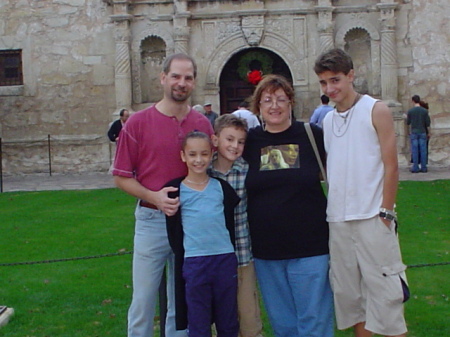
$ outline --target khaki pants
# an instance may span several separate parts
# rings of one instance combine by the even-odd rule
[[[238,268],[238,309],[240,329],[239,337],[261,337],[262,328],[261,313],[260,314],[259,298],[256,286],[256,278],[254,264],[252,261],[249,265]]]
[[[361,322],[365,322],[365,329],[380,335],[391,336],[403,334],[407,331],[403,311],[403,292],[400,277],[406,281],[405,272],[406,267],[402,262],[398,239],[392,222],[390,227],[386,226],[379,217],[379,215],[369,219],[340,222],[330,222],[330,244],[331,266],[330,275],[331,285],[334,293],[336,320],[338,329],[345,329]]]

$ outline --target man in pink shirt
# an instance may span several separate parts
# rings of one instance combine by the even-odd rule
[[[167,194],[177,189],[172,187],[163,187],[168,181],[187,174],[187,169],[180,156],[181,142],[186,134],[194,130],[203,131],[209,135],[213,133],[212,126],[206,117],[191,108],[188,104],[188,100],[195,86],[197,68],[194,59],[184,54],[175,54],[166,58],[160,78],[164,94],[162,100],[150,107],[134,114],[130,117],[121,132],[112,172],[116,186],[138,199],[135,215],[136,219],[134,242],[133,271],[133,296],[128,315],[128,337],[153,337],[153,323],[159,286],[166,262],[168,263],[168,310],[166,324],[166,336],[175,337],[186,337],[186,331],[176,331],[174,309],[173,256],[167,237],[165,215],[174,215],[179,206],[179,199],[170,199]]]

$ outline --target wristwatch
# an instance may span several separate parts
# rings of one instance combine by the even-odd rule
[[[395,211],[386,209],[387,208],[380,208],[379,216],[384,219],[389,220],[389,221],[396,220],[396,215]]]

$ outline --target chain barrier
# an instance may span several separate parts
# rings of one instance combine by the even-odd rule
[[[125,252],[122,252],[105,254],[90,256],[81,257],[67,258],[49,260],[35,261],[22,262],[6,263],[0,263],[0,267],[16,266],[23,265],[29,265],[42,264],[51,263],[64,262],[80,260],[96,259],[99,258],[109,257],[134,254],[133,253],[133,251],[129,251]]]
[[[435,266],[450,265],[450,262],[442,262],[438,263],[427,263],[421,264],[409,265],[406,267],[411,268],[430,267]]]
[[[127,255],[133,254],[133,251],[127,251],[125,252],[121,252],[105,254],[90,256],[80,257],[68,258],[48,260],[36,261],[23,262],[5,263],[0,263],[0,267],[4,267],[24,265],[29,265],[42,264],[53,263],[73,261],[80,260],[84,260],[101,258],[118,256]],[[421,264],[407,265],[407,268],[411,269],[412,268],[432,267],[437,266],[450,265],[450,262],[440,262],[438,263],[425,263]]]

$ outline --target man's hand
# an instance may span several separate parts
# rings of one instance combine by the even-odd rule
[[[173,198],[171,198],[167,195],[171,192],[175,192],[179,189],[175,187],[165,187],[160,190],[161,191],[156,192],[155,191],[156,195],[154,199],[155,200],[155,204],[158,208],[160,210],[168,216],[172,216],[176,213],[178,209],[180,204],[179,199],[179,197]]]
[[[381,218],[382,222],[390,229],[391,223],[392,221],[390,220]]]
[[[169,195],[170,192],[176,192],[178,189],[175,187],[165,187],[158,191],[152,191],[146,188],[138,182],[135,178],[131,178],[119,176],[114,176],[114,181],[116,186],[138,199],[146,201],[153,204],[160,210],[168,216],[173,216],[177,212],[179,205],[179,198],[170,198]]]

